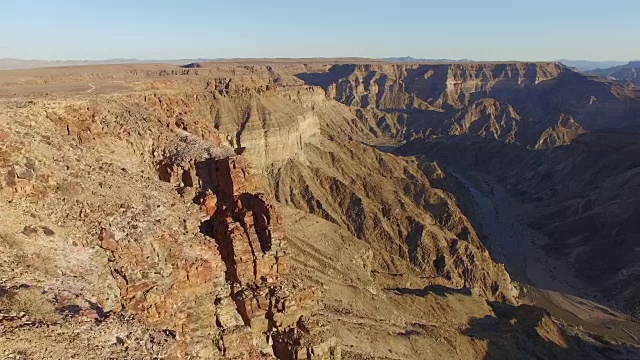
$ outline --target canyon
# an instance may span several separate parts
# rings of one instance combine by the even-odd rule
[[[356,59],[206,61],[182,66],[167,64],[129,64],[2,71],[0,77],[0,207],[5,215],[0,222],[0,354],[16,358],[315,359],[504,359],[633,359],[640,355],[640,295],[637,158],[640,88],[580,74],[558,63],[394,63]]]

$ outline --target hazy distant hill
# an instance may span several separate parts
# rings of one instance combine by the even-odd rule
[[[0,58],[0,70],[32,69],[37,68],[72,66],[95,65],[122,64],[147,64],[158,63],[192,67],[202,63],[218,61],[227,62],[257,62],[261,63],[280,62],[316,62],[349,63],[380,62],[381,59],[354,57],[332,58],[317,57],[313,58],[303,58],[299,59],[293,58],[208,58],[186,59],[172,59],[168,60],[154,59],[143,60],[132,58],[126,59],[120,58],[101,60],[29,60],[10,58]],[[454,60],[443,60],[442,61],[451,62]]]
[[[448,63],[455,62],[471,62],[474,60],[462,59],[458,60],[450,59],[434,59],[420,58],[416,58],[409,56],[403,57],[393,57],[381,58],[380,60],[391,62],[410,62],[414,63],[431,62],[444,62]]]
[[[555,61],[570,67],[581,71],[587,71],[602,68],[608,68],[625,64],[625,61],[600,61],[578,60],[572,60],[563,59]],[[392,57],[382,58],[381,60],[392,62],[415,62],[419,63],[428,62],[444,62],[448,63],[457,62],[474,62],[474,60],[464,59],[454,60],[456,59],[438,59],[416,58],[409,56],[404,57]]]
[[[617,66],[622,65],[626,63],[625,61],[600,61],[578,60],[572,60],[562,59],[557,61],[558,62],[581,71],[586,71],[598,69],[603,68],[608,68]]]
[[[187,59],[165,60],[150,60],[128,59],[121,58],[100,60],[30,60],[10,58],[0,58],[0,70],[27,69],[49,67],[69,66],[92,65],[119,64],[144,63],[167,63],[177,65],[182,65],[190,63],[210,60],[212,59]]]
[[[220,60],[239,60],[234,58],[211,58],[183,59],[163,60],[155,59],[143,60],[131,58],[119,58],[100,60],[33,60],[10,58],[0,58],[0,70],[24,69],[48,67],[90,65],[113,64],[152,63],[165,63],[177,65],[186,65],[186,64]],[[625,66],[626,63],[622,61],[602,61],[572,60],[562,59],[556,61],[580,71],[590,71],[621,66]],[[473,62],[476,60],[463,59],[423,58],[416,58],[409,56],[403,57],[390,57],[375,59],[390,62],[411,63],[420,63],[439,62],[443,63],[466,62]],[[361,60],[365,58],[357,58]]]
[[[596,69],[588,72],[589,74],[601,76],[611,80],[615,80],[619,81],[636,86],[640,86],[640,61],[633,61],[626,64],[618,66],[608,68],[600,69]]]

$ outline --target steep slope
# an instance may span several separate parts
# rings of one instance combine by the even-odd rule
[[[638,136],[636,132],[608,131],[603,130],[578,136],[569,146],[550,149],[545,151],[532,151],[517,145],[509,145],[486,139],[462,138],[431,142],[418,141],[407,145],[398,151],[408,154],[424,153],[430,160],[436,159],[457,168],[477,171],[491,176],[501,183],[514,198],[525,205],[523,217],[534,228],[538,229],[550,237],[551,241],[544,247],[547,252],[570,263],[576,274],[594,286],[597,291],[618,307],[631,314],[638,315],[638,266],[640,259],[636,250],[638,244],[636,210],[638,206],[638,199],[635,195],[638,184],[636,180]]]
[[[633,198],[625,198],[626,206],[619,202],[619,186],[630,186],[626,172],[633,167],[627,160],[630,156],[622,136],[638,127],[640,104],[638,91],[583,76],[556,64],[427,64],[377,65],[343,65],[330,67],[324,72],[298,74],[306,83],[324,87],[328,97],[358,109],[362,118],[375,118],[381,133],[400,139],[423,137],[434,140],[445,135],[444,141],[415,143],[405,146],[404,154],[429,154],[428,161],[443,160],[449,165],[462,169],[462,164],[471,164],[473,169],[498,177],[513,194],[529,193],[529,199],[550,199],[536,207],[541,210],[522,217],[554,239],[548,246],[556,256],[568,256],[577,273],[588,281],[597,283],[598,292],[617,302],[618,307],[630,313],[636,312],[636,290],[631,286],[636,272],[634,229],[616,224],[633,224]],[[596,151],[592,146],[572,146],[574,151],[531,152],[527,149],[547,149],[569,144],[582,144],[588,133],[601,129],[619,129],[617,139],[609,139],[607,150]],[[581,199],[597,197],[601,204],[609,204],[587,216],[588,210],[578,205],[578,195]],[[452,141],[451,135],[475,135],[500,141],[480,141],[465,136]],[[596,227],[574,228],[585,215],[585,224],[603,224]],[[553,179],[553,186],[540,187],[546,177]],[[620,243],[623,232],[628,235],[622,247],[611,245]],[[608,182],[619,184],[609,190]],[[613,211],[625,212],[612,218]],[[523,145],[507,146],[503,143],[514,143]],[[611,148],[616,141],[620,141],[620,146]]]
[[[637,354],[632,347],[602,347],[593,340],[585,341],[575,333],[571,335],[560,329],[543,309],[523,305],[518,307],[497,302],[490,302],[467,291],[436,285],[421,288],[421,280],[413,279],[410,273],[394,274],[396,286],[400,282],[404,287],[385,288],[391,281],[385,274],[375,270],[377,249],[363,240],[357,239],[345,229],[314,216],[291,208],[284,208],[283,213],[292,251],[291,272],[296,278],[321,289],[320,308],[315,317],[328,324],[342,344],[341,355],[344,359],[418,359],[431,358],[454,359],[493,359],[516,358],[549,359],[631,359]]]
[[[457,207],[455,200],[452,195],[434,184],[446,182],[444,173],[435,165],[428,164],[421,168],[414,162],[404,161],[358,143],[337,143],[323,141],[305,146],[303,160],[291,160],[270,170],[278,201],[317,215],[337,224],[374,247],[374,270],[384,274],[405,274],[425,279],[419,285],[439,284],[454,288],[467,288],[475,294],[490,299],[513,301],[516,294],[504,269],[495,264],[482,246],[469,222]],[[397,282],[398,278],[390,277],[389,286]]]

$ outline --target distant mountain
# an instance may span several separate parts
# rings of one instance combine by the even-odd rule
[[[405,62],[412,63],[435,62],[441,62],[445,63],[460,62],[471,62],[474,60],[460,59],[462,60],[444,59],[432,59],[420,58],[416,58],[409,56],[404,57],[393,57],[381,58],[380,60],[391,62]]]
[[[599,61],[577,60],[560,59],[555,61],[563,64],[569,67],[574,68],[579,71],[585,71],[594,70],[600,68],[607,68],[626,64],[622,61]],[[404,57],[390,57],[379,59],[381,60],[391,62],[399,62],[403,63],[408,62],[412,63],[439,62],[445,63],[466,62],[477,62],[477,60],[463,59],[456,60],[454,59],[438,59],[416,58],[409,56]]]
[[[74,66],[93,65],[126,64],[148,64],[152,63],[161,64],[169,64],[187,67],[199,67],[203,63],[217,61],[229,61],[269,63],[270,62],[306,62],[349,63],[376,62],[382,61],[378,59],[354,57],[334,58],[314,57],[316,58],[210,58],[182,59],[171,59],[167,60],[157,59],[146,59],[142,60],[133,58],[118,58],[102,60],[30,60],[10,58],[0,58],[0,71],[5,70],[28,69],[50,67]],[[432,61],[442,61],[451,62],[454,60],[429,60]]]
[[[557,61],[569,67],[575,68],[580,71],[588,71],[597,69],[602,68],[608,68],[626,64],[624,61],[600,61],[578,60],[572,60],[562,59]]]
[[[48,67],[74,66],[91,65],[123,64],[146,63],[162,63],[178,65],[183,65],[196,62],[210,61],[215,59],[186,59],[164,60],[155,60],[153,59],[147,60],[119,58],[100,60],[33,60],[9,58],[0,58],[0,70],[5,70],[28,69]]]
[[[148,59],[144,60],[132,58],[117,58],[101,60],[38,60],[7,58],[0,58],[0,70],[26,69],[48,67],[70,66],[93,65],[120,64],[149,63],[161,63],[177,65],[184,65],[209,61],[224,60],[239,60],[241,59],[223,58],[171,59],[173,60]],[[563,59],[555,61],[584,72],[621,66],[626,66],[625,62],[619,61],[602,61],[572,60]],[[383,61],[401,63],[436,63],[477,62],[476,60],[464,59],[420,58],[416,58],[409,56],[403,57],[389,57],[377,59]]]
[[[610,80],[614,80],[628,84],[638,86],[640,86],[640,61],[633,61],[626,64],[608,68],[591,70],[586,73],[603,77],[604,77]]]

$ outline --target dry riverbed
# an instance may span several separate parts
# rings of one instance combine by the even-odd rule
[[[570,326],[577,327],[610,340],[627,342],[633,344],[640,345],[640,325],[625,315],[606,306],[602,299],[598,298],[588,285],[576,277],[567,264],[560,260],[549,257],[541,248],[548,240],[544,235],[526,226],[522,220],[525,213],[525,207],[511,199],[501,186],[488,176],[480,174],[467,174],[463,175],[453,174],[468,188],[475,202],[476,221],[486,237],[487,247],[498,262],[504,263],[512,278],[520,283],[523,289],[523,301],[532,303],[548,310],[553,317]]]

